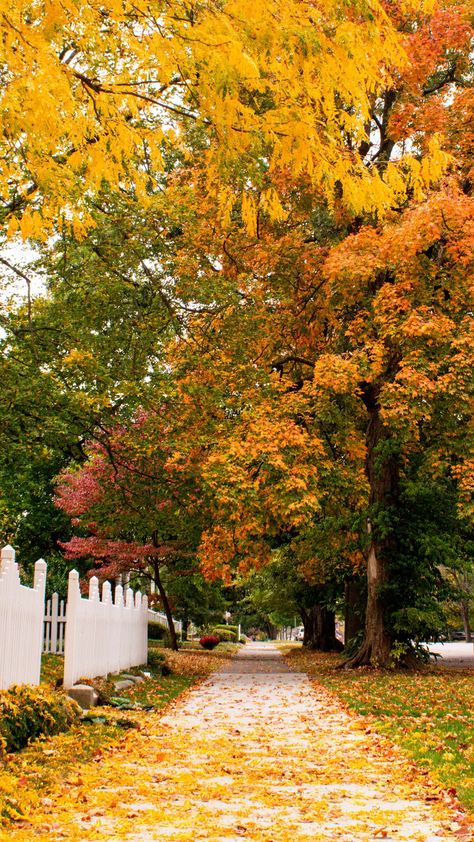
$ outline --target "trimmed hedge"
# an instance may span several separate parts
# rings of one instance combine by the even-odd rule
[[[219,624],[215,626],[216,629],[223,630],[229,630],[233,632],[237,635],[238,631],[238,625]]]
[[[213,629],[212,634],[218,636],[222,641],[227,642],[237,642],[237,633],[228,627],[217,627]]]
[[[164,628],[164,627],[157,623],[148,623],[148,640],[163,640],[166,634],[170,635],[169,634],[168,630]]]
[[[80,718],[82,711],[76,702],[62,693],[54,691],[44,686],[36,687],[25,685],[12,686],[9,690],[0,691],[0,754],[21,749],[31,740],[42,735],[53,735],[69,729],[72,724]]]

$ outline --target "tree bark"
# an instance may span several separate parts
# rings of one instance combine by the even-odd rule
[[[464,632],[466,642],[471,642],[472,638],[472,634],[471,630],[469,612],[469,600],[461,600],[460,605],[461,617],[462,617]]]
[[[335,629],[335,613],[324,606],[320,605],[314,605],[310,610],[302,609],[301,614],[303,620],[304,630],[304,634],[303,645],[311,649],[328,652],[329,651],[341,651],[342,645],[340,641],[336,638]]]
[[[390,551],[394,536],[380,534],[380,529],[372,526],[369,520],[368,529],[370,537],[367,570],[367,600],[364,638],[361,646],[354,656],[345,662],[344,667],[354,667],[362,665],[388,666],[393,641],[386,624],[386,612],[382,590],[388,580]],[[369,482],[370,494],[369,500],[370,510],[376,515],[390,508],[396,502],[399,482],[399,472],[398,457],[388,445],[390,436],[383,422],[380,412],[379,397],[380,387],[374,384],[364,383],[362,387],[362,398],[368,412],[369,418],[366,433],[366,474]]]
[[[173,620],[170,604],[160,576],[159,562],[155,560],[154,563],[154,577],[156,585],[162,601],[164,612],[167,619],[170,637],[171,649],[178,652],[178,642]]]
[[[187,640],[188,633],[189,627],[189,619],[190,618],[186,617],[182,620],[182,636],[183,640]]]
[[[365,605],[363,608],[363,590],[362,583],[357,579],[352,577],[345,580],[345,605],[344,628],[344,642],[346,647],[350,640],[364,630]]]

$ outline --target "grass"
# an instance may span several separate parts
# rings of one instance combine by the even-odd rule
[[[19,822],[34,811],[37,805],[43,803],[69,781],[78,777],[78,769],[93,763],[122,740],[126,729],[143,727],[150,713],[144,710],[123,711],[106,705],[92,709],[86,720],[82,720],[68,732],[51,737],[37,739],[20,752],[0,758],[0,817],[7,826],[12,821]],[[151,707],[156,711],[163,708],[196,681],[219,668],[236,649],[235,645],[222,644],[210,653],[191,647],[175,653],[160,646],[160,652],[173,671],[170,675],[162,676],[159,663],[142,668],[151,674],[145,682],[136,684],[119,694],[131,702]],[[61,656],[44,655],[42,661],[41,682],[57,688],[63,675],[63,660]],[[105,697],[115,695],[112,677],[95,682]],[[128,673],[140,673],[139,669],[130,669]]]
[[[474,670],[460,670],[426,667],[417,672],[381,671],[367,669],[349,670],[338,670],[339,656],[305,650],[301,647],[282,647],[291,667],[298,671],[303,671],[332,691],[352,710],[367,718],[373,728],[387,736],[421,767],[429,771],[433,779],[457,796],[464,808],[474,815],[474,721],[473,710],[474,688]]]

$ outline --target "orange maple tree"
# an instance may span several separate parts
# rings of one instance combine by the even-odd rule
[[[473,113],[468,49],[472,33],[466,7],[447,3],[416,16],[402,4],[390,4],[389,10],[412,61],[372,103],[370,140],[365,151],[366,165],[383,171],[397,185],[393,162],[407,145],[416,152],[408,197],[403,189],[387,217],[352,213],[342,198],[331,210],[307,178],[280,170],[278,189],[287,215],[276,223],[263,211],[257,214],[254,236],[247,236],[236,209],[232,228],[221,236],[211,208],[201,201],[192,233],[191,271],[211,291],[206,305],[192,315],[187,340],[172,351],[180,369],[180,387],[194,424],[198,415],[211,445],[204,472],[217,501],[214,525],[205,533],[200,552],[208,575],[228,575],[236,559],[241,567],[263,563],[282,539],[296,547],[298,540],[324,512],[328,500],[338,499],[361,517],[361,550],[355,564],[366,554],[368,597],[364,643],[350,663],[388,663],[393,640],[383,592],[390,578],[400,480],[413,454],[423,452],[425,475],[448,474],[457,485],[460,503],[467,515],[473,468],[467,456],[466,430],[471,394],[472,339],[469,312],[473,231],[472,148],[459,131]],[[444,160],[449,162],[449,171],[431,173],[438,184],[427,191],[422,185],[433,162],[427,153],[439,132]],[[189,260],[191,245],[183,233],[182,264]]]
[[[49,30],[41,10],[35,31],[22,3],[12,19],[12,3],[5,2],[6,52],[12,77],[3,101],[6,114],[14,114],[26,70],[35,55],[45,77],[46,57],[52,62],[51,80],[67,93],[66,110],[80,102],[80,118],[75,139],[53,110],[51,150],[44,154],[44,133],[30,131],[39,105],[29,96],[25,128],[12,121],[3,165],[4,205],[11,218],[30,219],[34,229],[63,207],[52,172],[60,172],[68,213],[84,234],[89,196],[115,183],[147,212],[159,245],[153,253],[156,282],[172,320],[179,309],[179,336],[169,344],[166,363],[174,375],[183,419],[179,451],[186,455],[197,443],[203,455],[201,473],[214,503],[213,521],[202,539],[201,556],[207,574],[228,576],[236,559],[242,567],[263,563],[284,540],[309,575],[322,563],[316,547],[311,558],[312,526],[336,509],[353,514],[360,541],[335,541],[334,558],[341,553],[356,566],[367,563],[369,592],[365,641],[354,662],[387,662],[392,641],[382,590],[390,579],[399,481],[413,453],[423,453],[425,472],[450,474],[466,512],[472,484],[466,446],[471,350],[468,325],[469,263],[472,250],[472,73],[469,62],[472,28],[467,7],[454,2],[401,2],[340,10],[339,4],[264,4],[251,17],[248,3],[204,4],[198,14],[170,3],[163,32],[155,19],[143,33],[144,15],[130,5],[110,2],[84,7],[75,21],[73,4],[50,3]],[[134,58],[129,67],[84,36],[74,57],[56,52],[59,41],[82,26],[86,34],[105,9],[107,42]],[[197,112],[176,115],[176,134],[156,130],[153,161],[144,162],[152,128],[177,102]],[[162,80],[164,100],[138,107],[135,82],[155,96]],[[88,188],[73,208],[83,177]],[[176,79],[173,74],[177,57],[185,62]],[[150,64],[141,62],[147,44]],[[163,156],[171,156],[163,173]]]

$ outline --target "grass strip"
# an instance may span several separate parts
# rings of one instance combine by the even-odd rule
[[[365,717],[374,729],[388,737],[422,768],[428,770],[433,778],[452,794],[457,796],[459,801],[470,814],[474,816],[474,719],[473,712],[474,670],[462,670],[443,668],[439,666],[427,667],[416,672],[398,671],[385,671],[362,668],[348,671],[337,669],[341,656],[307,650],[300,647],[282,647],[291,668],[303,672],[335,693],[352,710]]]

